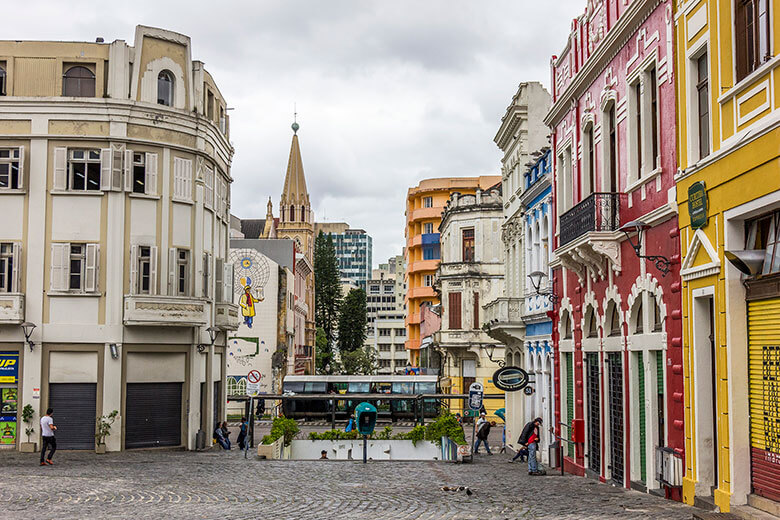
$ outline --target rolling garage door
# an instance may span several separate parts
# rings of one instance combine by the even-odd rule
[[[780,299],[748,302],[749,338],[749,383],[750,405],[751,462],[751,475],[753,492],[773,500],[780,500]]]
[[[181,442],[182,383],[128,383],[126,393],[126,414],[125,449],[167,446],[179,446]]]
[[[97,384],[93,383],[49,383],[49,405],[54,411],[53,416],[54,424],[57,428],[56,435],[58,449],[78,449],[93,450],[95,446],[96,402]]]

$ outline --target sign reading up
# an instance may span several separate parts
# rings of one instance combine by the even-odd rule
[[[5,384],[18,384],[18,376],[19,354],[16,352],[0,352],[0,383]]]
[[[688,209],[692,229],[699,229],[705,227],[708,222],[708,202],[706,190],[704,182],[699,181],[692,184],[688,190]]]

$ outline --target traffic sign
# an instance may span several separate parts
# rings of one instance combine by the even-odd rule
[[[248,382],[246,386],[246,394],[250,396],[255,397],[260,394],[260,383],[250,383]]]
[[[478,410],[482,407],[483,397],[483,384],[476,382],[470,385],[469,390],[469,399],[468,403],[470,409],[474,410]]]
[[[260,372],[256,370],[252,370],[247,374],[247,379],[248,383],[256,384],[260,382],[261,376]]]

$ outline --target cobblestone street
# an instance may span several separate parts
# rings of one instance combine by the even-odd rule
[[[623,490],[584,478],[555,475],[528,477],[525,463],[506,464],[510,455],[479,456],[474,464],[457,464],[434,462],[327,462],[245,460],[242,453],[215,451],[199,453],[176,451],[135,451],[100,456],[81,452],[57,452],[54,467],[39,467],[36,454],[0,453],[3,470],[0,479],[0,505],[6,518],[126,518],[141,515],[150,518],[367,519],[514,519],[518,518],[595,519],[660,518],[665,519],[689,519],[695,509],[646,494]],[[442,491],[441,486],[466,486],[474,493],[470,496],[464,491]]]

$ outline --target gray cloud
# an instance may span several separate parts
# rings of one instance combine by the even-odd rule
[[[365,228],[374,237],[374,263],[382,261],[402,249],[406,189],[427,177],[487,175],[499,173],[500,153],[492,141],[506,107],[520,81],[537,80],[549,87],[549,59],[564,47],[572,19],[584,10],[585,0],[541,2],[534,0],[466,1],[304,0],[221,2],[139,0],[125,3],[72,0],[68,2],[32,0],[6,6],[5,19],[15,21],[3,30],[3,39],[92,40],[98,36],[132,42],[135,24],[163,27],[189,35],[193,43],[193,58],[205,62],[231,106],[231,137],[237,150],[233,165],[233,212],[242,217],[264,217],[269,195],[277,205],[290,146],[293,103],[298,105],[301,145],[309,189],[317,217],[350,222],[353,227]]]

